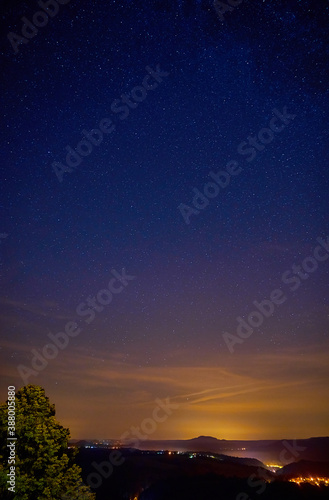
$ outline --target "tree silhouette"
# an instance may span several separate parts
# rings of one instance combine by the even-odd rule
[[[51,404],[42,387],[33,385],[28,385],[17,391],[15,400],[16,414],[15,435],[16,453],[15,474],[16,478],[15,493],[9,492],[7,483],[9,470],[8,457],[8,407],[6,403],[0,406],[0,499],[31,500],[90,500],[95,498],[88,487],[83,484],[81,478],[81,468],[74,464],[75,450],[68,450],[68,442],[70,435],[69,429],[63,427],[55,418],[55,405]]]

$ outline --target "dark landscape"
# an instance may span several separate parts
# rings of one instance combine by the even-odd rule
[[[80,448],[78,463],[82,468],[84,481],[88,481],[88,477],[97,470],[102,478],[101,482],[97,487],[92,489],[96,494],[96,500],[163,500],[222,499],[243,500],[258,498],[267,499],[300,500],[329,499],[329,461],[312,461],[302,459],[284,466],[275,473],[271,469],[270,465],[266,465],[255,459],[232,457],[210,452],[202,452],[192,449],[188,452],[141,450],[123,448],[118,450],[124,459],[123,465],[113,468],[111,474],[108,465],[110,449],[96,448]],[[318,438],[317,449],[323,448],[323,456],[325,456],[325,448],[328,444],[328,438]],[[308,480],[300,484],[293,482],[297,478],[307,478]],[[273,452],[279,448],[279,442],[273,442]],[[315,484],[317,477],[319,485]]]

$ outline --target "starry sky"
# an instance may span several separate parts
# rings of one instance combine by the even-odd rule
[[[56,407],[58,420],[70,429],[74,438],[119,438],[125,431],[152,417],[157,400],[169,398],[176,406],[170,417],[155,426],[150,439],[189,439],[204,433],[222,439],[302,438],[328,435],[328,274],[329,270],[328,183],[328,43],[329,9],[326,1],[245,0],[231,8],[211,0],[73,1],[48,6],[48,17],[37,2],[5,1],[1,15],[2,103],[3,114],[0,218],[1,400],[5,401],[8,384],[19,388],[27,383],[42,385]],[[49,347],[55,337],[62,347]]]

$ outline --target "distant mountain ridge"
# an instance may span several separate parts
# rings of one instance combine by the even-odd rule
[[[187,440],[145,440],[131,445],[142,450],[161,450],[210,452],[233,456],[237,453],[251,458],[255,456],[265,455],[269,457],[268,461],[272,456],[274,461],[283,465],[289,462],[294,462],[302,460],[323,461],[327,461],[329,456],[329,437],[322,437],[296,440],[292,439],[274,440],[220,440],[211,436],[201,436]],[[261,461],[264,461],[262,456]]]
[[[71,440],[70,443],[80,447],[96,446],[97,447],[118,446],[131,447],[143,450],[165,450],[178,451],[207,452],[221,454],[228,456],[237,456],[247,458],[255,458],[260,460],[261,462],[285,465],[288,463],[304,460],[324,462],[328,461],[329,453],[329,437],[314,437],[306,439],[258,440],[232,440],[218,439],[212,436],[201,435],[197,437],[186,440],[150,440],[126,442],[123,443],[114,439],[106,439]]]

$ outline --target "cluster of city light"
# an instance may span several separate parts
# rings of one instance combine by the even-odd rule
[[[271,472],[275,473],[284,466],[277,464],[266,464],[266,466]]]
[[[313,485],[320,486],[329,486],[329,478],[325,477],[296,477],[298,478],[293,478],[288,481],[293,482],[294,482],[298,484],[299,485],[303,483],[309,483]]]

